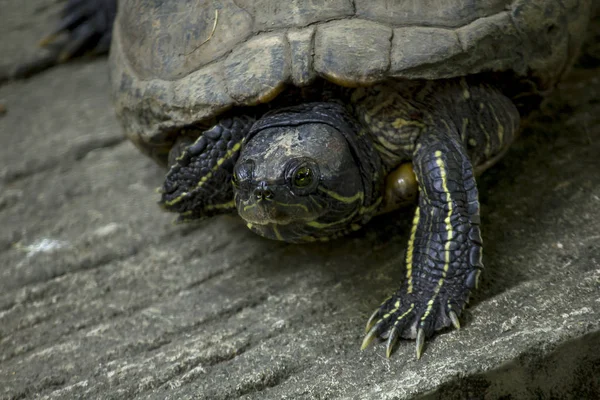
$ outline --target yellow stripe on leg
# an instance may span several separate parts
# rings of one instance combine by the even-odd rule
[[[201,187],[212,177],[214,172],[217,171],[224,162],[232,157],[235,153],[241,149],[242,139],[226,152],[226,154],[222,158],[218,159],[216,163],[211,170],[204,176],[200,179],[196,186],[196,189]],[[165,206],[169,207],[174,205],[180,202],[189,195],[189,192],[185,192],[173,199],[164,203]]]
[[[234,208],[236,205],[234,199],[230,201],[225,203],[215,204],[211,204],[204,207],[205,212],[206,211],[215,210],[220,210]]]
[[[420,210],[418,206],[416,209],[412,227],[407,252],[406,262],[407,270],[406,276],[408,284],[407,293],[412,293],[413,289],[412,271],[413,263],[413,259],[414,243],[416,235],[416,232],[419,221],[420,215]]]
[[[446,196],[446,202],[448,205],[448,212],[444,221],[446,234],[446,240],[444,248],[444,265],[441,278],[439,280],[433,296],[427,304],[427,309],[420,321],[424,321],[430,314],[437,296],[445,281],[446,276],[449,269],[450,261],[450,249],[451,241],[454,235],[451,222],[451,218],[453,211],[453,205],[451,195],[448,189],[447,182],[447,171],[446,166],[442,158],[442,151],[436,151],[435,153],[436,163],[439,168],[442,181],[442,188]]]

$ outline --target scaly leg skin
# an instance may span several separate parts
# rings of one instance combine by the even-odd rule
[[[42,58],[20,65],[13,74],[15,78],[25,78],[49,68],[57,64],[65,62],[82,54],[101,55],[108,52],[110,45],[113,25],[117,9],[117,0],[69,0],[63,10],[61,19],[55,29],[40,41],[39,45],[50,49],[49,53]],[[57,40],[64,35],[64,40]]]
[[[468,299],[470,291],[477,287],[478,279],[483,267],[478,194],[473,168],[467,146],[473,147],[471,157],[481,163],[501,152],[512,140],[518,126],[519,116],[512,102],[499,92],[484,86],[466,89],[457,85],[449,91],[441,85],[436,99],[425,100],[439,104],[424,120],[424,129],[417,139],[413,154],[413,165],[419,188],[419,198],[406,256],[406,278],[400,289],[374,312],[367,324],[367,334],[363,342],[363,349],[375,338],[387,338],[386,356],[390,356],[399,338],[416,339],[416,357],[421,358],[425,339],[433,335],[435,331],[451,325],[460,329],[459,317]]]
[[[166,210],[179,213],[178,222],[203,219],[214,215],[235,211],[235,206],[232,183],[233,168],[238,158],[243,143],[254,121],[253,117],[241,116],[242,117],[223,118],[213,127],[201,133],[195,142],[191,144],[183,142],[174,145],[169,158],[170,169],[166,176],[165,181],[161,190],[162,196],[159,204]]]
[[[430,336],[437,330],[451,324],[459,328],[458,317],[466,301],[470,290],[475,287],[479,273],[483,266],[481,259],[481,239],[479,225],[479,209],[477,190],[470,162],[462,145],[458,140],[443,136],[439,138],[431,134],[424,134],[415,155],[414,161],[415,171],[420,187],[419,204],[415,213],[407,257],[407,279],[400,291],[383,305],[374,318],[375,326],[371,327],[370,337],[391,324],[386,355],[390,355],[396,340],[402,336],[416,337],[417,343],[416,356],[420,358],[425,338]]]

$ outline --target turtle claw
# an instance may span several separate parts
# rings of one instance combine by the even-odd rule
[[[420,360],[422,353],[424,347],[425,337],[425,333],[423,328],[419,328],[417,333],[416,342],[416,358]]]
[[[452,310],[451,309],[448,313],[448,315],[452,323],[452,324],[457,330],[461,328],[459,318],[458,320],[458,315]]]
[[[369,346],[373,340],[379,336],[379,331],[380,325],[378,324],[376,325],[371,327],[370,329],[364,338],[362,343],[361,346],[361,350],[363,350]]]
[[[389,336],[387,340],[386,351],[386,358],[390,358],[394,347],[398,341],[399,337],[400,337],[399,330],[398,330],[395,325],[391,330],[389,334]]]
[[[365,334],[369,333],[369,332],[374,325],[375,325],[379,315],[379,309],[376,309],[372,314],[368,320],[365,327]]]
[[[416,340],[415,347],[417,360],[421,358],[425,347],[425,341],[437,331],[450,326],[460,330],[459,315],[468,294],[468,289],[458,286],[447,285],[444,289],[434,294],[424,292],[418,293],[410,292],[404,288],[382,303],[378,309],[372,313],[366,325],[366,335],[363,340],[361,349],[365,349],[376,339],[386,340],[386,357],[390,358],[400,338]]]

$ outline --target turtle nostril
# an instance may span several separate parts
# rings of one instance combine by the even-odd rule
[[[268,187],[265,181],[259,183],[258,187],[255,189],[253,193],[257,200],[269,199],[268,200],[272,199],[274,195],[272,191],[268,188]]]

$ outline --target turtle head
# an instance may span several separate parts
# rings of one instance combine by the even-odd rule
[[[323,123],[308,116],[293,114],[284,118],[279,114],[269,122],[269,117],[265,117],[248,137],[234,168],[233,179],[235,202],[239,215],[246,221],[249,228],[264,237],[291,242],[313,241],[336,236],[358,226],[356,221],[361,218],[361,210],[365,203],[365,181],[357,155],[346,138],[357,133],[341,131],[349,126],[338,127],[330,123]]]

